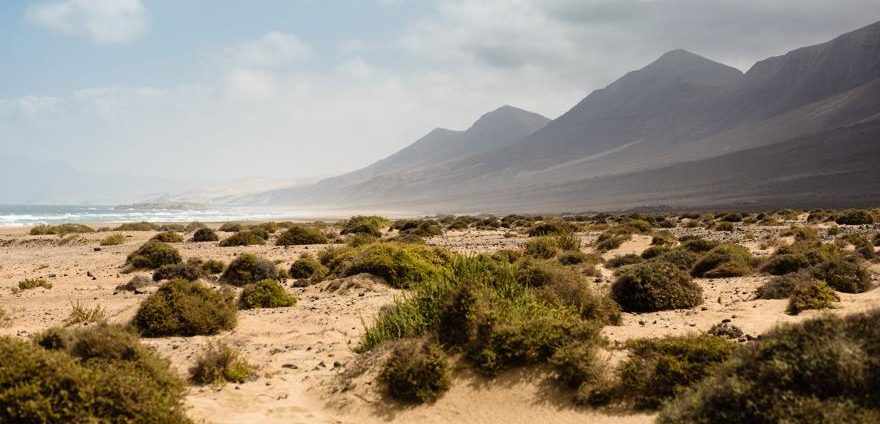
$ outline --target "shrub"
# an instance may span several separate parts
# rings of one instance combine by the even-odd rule
[[[106,310],[98,304],[92,308],[86,307],[78,301],[75,303],[71,303],[71,311],[67,318],[63,321],[65,326],[83,325],[95,323],[103,321],[106,317]]]
[[[162,232],[156,235],[150,239],[155,240],[160,242],[169,243],[179,243],[183,242],[183,236],[176,232]]]
[[[436,249],[425,246],[410,244],[386,243],[376,243],[351,250],[341,257],[335,265],[329,267],[335,275],[348,276],[360,273],[369,273],[384,278],[388,284],[396,288],[410,288],[442,273],[444,267],[447,261],[447,256]]]
[[[812,309],[821,309],[834,308],[836,303],[840,300],[838,295],[825,283],[821,281],[813,281],[808,283],[794,286],[789,301],[787,312],[792,315],[796,315],[805,310]]]
[[[255,231],[247,230],[242,230],[219,242],[219,246],[226,247],[256,245],[264,245],[266,242],[266,237],[262,234]]]
[[[874,219],[872,215],[868,212],[864,210],[857,210],[853,211],[849,211],[845,212],[836,218],[835,222],[840,225],[868,225],[874,223]]]
[[[549,261],[536,260],[527,258],[516,262],[515,269],[516,281],[520,284],[529,287],[541,287],[553,283],[554,281],[579,279],[577,272]]]
[[[661,254],[653,259],[652,261],[669,263],[684,271],[688,271],[691,269],[698,259],[696,254],[684,248],[677,248]]]
[[[567,387],[571,389],[578,389],[582,386],[589,385],[598,380],[605,378],[606,366],[598,357],[599,343],[581,342],[577,341],[560,347],[551,358],[550,362],[558,379]]]
[[[278,278],[278,271],[274,263],[268,260],[253,254],[242,254],[231,262],[220,278],[220,281],[237,286],[242,286],[264,280]]]
[[[871,288],[871,273],[857,260],[831,260],[823,263],[817,266],[813,269],[813,274],[815,278],[825,281],[829,286],[838,291],[846,293],[861,293],[866,291]]]
[[[141,222],[137,223],[125,223],[120,225],[113,230],[115,231],[154,231],[158,230],[159,226],[155,224],[146,222]]]
[[[381,229],[390,225],[391,223],[389,220],[383,217],[375,216],[355,216],[343,222],[341,226],[342,228],[341,233],[342,235],[359,233],[363,233],[372,235],[375,237],[381,237]]]
[[[476,337],[477,326],[486,313],[487,306],[480,291],[471,284],[464,284],[449,293],[440,309],[438,318],[437,329],[438,340],[446,346],[465,346]]]
[[[435,342],[417,339],[408,339],[396,343],[384,365],[380,374],[380,379],[390,397],[403,402],[420,403],[437,399],[448,390],[450,384],[449,367],[448,361],[444,352]]]
[[[188,232],[186,233],[195,232],[199,230],[199,229],[208,228],[207,225],[197,221],[193,221],[185,226],[183,231]]]
[[[20,292],[25,290],[29,290],[39,288],[51,289],[54,286],[49,282],[40,278],[30,278],[19,281],[16,288],[13,288],[13,293],[16,294]]]
[[[658,408],[664,401],[674,397],[692,385],[711,375],[715,368],[730,357],[737,347],[735,343],[719,337],[704,335],[691,335],[687,336],[669,337],[659,339],[640,339],[628,341],[627,346],[630,350],[630,354],[620,368],[620,391],[622,396],[632,401],[637,408]]]
[[[571,233],[577,230],[574,224],[563,221],[545,221],[529,229],[528,234],[531,237],[554,235],[559,235]]]
[[[632,254],[625,254],[627,255],[617,256],[606,261],[605,266],[611,269],[619,268],[623,266],[635,264],[643,262],[643,258],[638,255]]]
[[[732,213],[722,216],[720,220],[724,222],[733,223],[742,222],[743,220],[742,215],[738,213]]]
[[[794,423],[876,423],[880,417],[880,394],[875,389],[880,373],[880,363],[876,359],[880,349],[880,309],[842,318],[829,315],[795,324],[782,325],[764,335],[755,343],[741,350],[708,379],[694,386],[664,407],[656,421],[661,424],[684,423],[722,423],[739,424],[752,423],[763,424],[789,422]]]
[[[204,227],[196,230],[193,235],[193,242],[211,242],[218,241],[219,237],[214,230]]]
[[[805,271],[792,273],[772,278],[758,288],[755,295],[759,299],[784,299],[790,297],[796,287],[800,285],[813,283],[813,279],[809,273]]]
[[[182,232],[186,230],[186,226],[182,224],[163,224],[158,227],[158,231],[165,232]]]
[[[601,234],[598,238],[594,246],[598,251],[603,252],[619,248],[624,242],[631,239],[632,233],[620,228],[613,228]]]
[[[165,243],[157,241],[148,241],[127,257],[126,264],[135,269],[156,269],[164,265],[170,265],[180,263],[182,259],[178,251],[173,247]]]
[[[226,266],[223,261],[211,259],[207,260],[202,260],[199,258],[191,258],[187,260],[188,264],[199,268],[203,274],[209,275],[218,274],[222,273]]]
[[[163,265],[153,273],[153,280],[158,282],[164,280],[181,279],[189,281],[195,281],[203,277],[204,274],[202,269],[198,266],[190,263],[177,263],[179,264]]]
[[[301,279],[310,279],[314,281],[320,281],[327,275],[328,269],[310,256],[303,256],[295,261],[292,265],[289,271],[290,278]]]
[[[190,379],[194,384],[220,386],[226,383],[243,383],[257,377],[254,368],[244,360],[238,350],[226,344],[212,344],[196,359],[194,366],[189,369]]]
[[[274,280],[264,280],[254,284],[250,284],[244,287],[239,301],[240,309],[274,308],[294,306],[297,301],[296,297],[288,293],[281,284]]]
[[[238,232],[242,230],[243,226],[239,223],[230,222],[226,222],[219,227],[218,230],[222,232]]]
[[[88,226],[82,224],[78,224],[66,223],[68,224],[54,225],[38,225],[32,228],[29,233],[31,235],[62,235],[84,233],[93,233],[95,230]]]
[[[604,324],[619,325],[621,320],[620,307],[610,297],[591,288],[581,275],[568,271],[552,272],[549,278],[542,285],[538,295],[549,303],[565,306],[571,308],[578,313],[581,318],[585,320],[599,322]]]
[[[809,267],[810,263],[805,255],[797,253],[792,253],[790,254],[783,254],[775,255],[768,260],[761,268],[761,271],[774,275],[781,275],[795,272]]]
[[[0,365],[0,422],[117,422],[140,423],[190,423],[184,413],[185,386],[171,369],[168,362],[140,344],[135,336],[116,327],[107,326],[74,332],[56,331],[57,340],[66,339],[71,343],[48,350],[35,344],[7,337],[0,337],[0,355],[4,360]]]
[[[683,237],[681,241],[683,248],[694,253],[704,253],[709,251],[715,248],[719,243],[717,242],[700,238],[686,239]]]
[[[400,243],[417,244],[426,245],[427,243],[424,238],[415,234],[409,233],[401,234],[393,238],[392,241]]]
[[[723,222],[718,224],[713,228],[717,231],[728,232],[732,232],[736,229],[735,228],[733,224],[729,222]]]
[[[746,275],[751,272],[751,263],[752,259],[751,255],[747,249],[741,246],[730,244],[721,244],[711,250],[701,259],[697,262],[691,272],[694,277],[719,278],[733,277]]]
[[[665,246],[651,246],[644,250],[641,254],[641,258],[646,260],[653,259],[661,255],[672,251],[673,249],[669,247]]]
[[[549,259],[555,257],[559,250],[555,237],[545,236],[535,238],[531,239],[526,242],[524,248],[524,253],[528,256],[543,259]]]
[[[151,337],[180,336],[211,335],[234,328],[236,324],[236,307],[233,293],[227,290],[215,291],[196,283],[183,280],[171,280],[160,287],[158,291],[143,301],[138,310],[132,323],[144,336]]]
[[[876,247],[880,247],[880,233],[876,233],[873,237],[873,245]]]
[[[317,228],[309,228],[301,226],[293,226],[281,234],[276,241],[276,246],[301,245],[326,244],[328,241],[325,235]]]
[[[362,223],[353,226],[344,228],[341,232],[342,235],[357,234],[361,234],[369,236],[373,238],[377,238],[381,237],[381,231],[375,226],[369,223]]]
[[[590,256],[579,250],[572,251],[570,250],[564,252],[559,256],[558,261],[563,265],[578,265],[586,263],[589,263],[591,259]]]
[[[689,308],[699,305],[702,301],[702,289],[691,280],[690,276],[669,263],[659,261],[633,265],[625,269],[612,285],[612,296],[625,312],[651,312],[663,310]]]
[[[124,244],[125,236],[121,234],[112,234],[101,239],[100,244],[102,246],[112,246]]]

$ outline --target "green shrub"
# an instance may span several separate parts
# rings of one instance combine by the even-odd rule
[[[772,278],[758,288],[755,295],[759,299],[784,299],[790,297],[794,291],[795,287],[806,284],[810,284],[814,281],[810,274],[804,271],[786,274]]]
[[[607,324],[616,325],[620,324],[621,316],[619,305],[607,295],[592,289],[587,281],[579,274],[569,271],[550,272],[547,281],[543,282],[538,293],[540,298],[552,304],[568,307],[577,312],[582,319]]]
[[[196,283],[183,280],[172,280],[160,286],[157,292],[151,295],[141,303],[132,323],[143,336],[152,337],[213,335],[225,330],[231,330],[236,324],[236,307],[233,293],[227,290],[215,291]]]
[[[274,308],[294,306],[297,301],[296,297],[288,293],[278,281],[274,280],[265,280],[252,284],[246,285],[243,290],[239,301],[240,309]]]
[[[789,254],[780,254],[772,256],[769,260],[762,265],[760,271],[774,275],[781,275],[795,272],[809,267],[810,263],[805,255],[797,253],[791,253]]]
[[[599,252],[605,252],[619,248],[624,242],[630,240],[632,236],[632,233],[621,229],[618,227],[609,230],[601,234],[598,238],[594,246]]]
[[[401,340],[393,346],[389,357],[384,364],[380,374],[380,379],[390,397],[403,402],[420,403],[435,400],[441,396],[448,390],[450,383],[450,374],[448,361],[444,352],[435,342],[418,339]]]
[[[443,228],[435,223],[434,221],[428,220],[408,220],[399,225],[395,224],[394,228],[400,230],[401,235],[409,235],[423,237],[428,237],[439,236],[443,234]]]
[[[640,255],[642,259],[650,260],[655,258],[661,255],[672,251],[673,249],[667,246],[651,246],[644,250]]]
[[[309,279],[313,281],[320,281],[327,275],[328,269],[310,256],[303,256],[295,261],[292,265],[289,271],[290,278],[301,279]]]
[[[384,278],[388,284],[396,288],[410,288],[442,273],[448,259],[446,254],[431,247],[411,244],[385,243],[377,243],[350,250],[337,260],[333,266],[328,265],[333,275],[348,276],[363,273],[369,273]]]
[[[215,260],[211,259],[207,260],[203,260],[199,258],[190,258],[187,260],[187,264],[196,267],[200,270],[202,274],[206,275],[210,275],[222,273],[226,267],[225,263],[219,260]]]
[[[219,227],[218,230],[222,232],[238,232],[242,230],[243,226],[239,223],[230,222],[226,222]]]
[[[555,237],[547,236],[542,236],[540,237],[532,238],[525,243],[524,250],[525,255],[541,259],[549,259],[555,257],[560,250]]]
[[[752,257],[748,250],[744,247],[732,244],[720,244],[711,250],[701,259],[695,265],[691,272],[694,277],[717,278],[721,278],[742,276],[751,273],[751,267]]]
[[[253,254],[242,254],[231,262],[220,278],[220,281],[237,286],[242,286],[264,280],[278,278],[278,270],[274,263],[268,260]]]
[[[880,309],[842,318],[829,315],[795,324],[782,325],[764,335],[756,342],[739,351],[712,376],[691,388],[664,407],[656,421],[661,424],[686,423],[708,424],[713,423],[747,424],[792,423],[876,423],[880,417],[880,394],[876,389],[880,374],[880,362],[876,359],[880,351]]]
[[[200,228],[195,231],[193,235],[193,242],[211,242],[218,241],[219,237],[214,230],[206,227],[204,228]]]
[[[61,235],[85,233],[91,233],[95,231],[93,228],[82,224],[78,224],[66,223],[67,224],[55,225],[38,225],[32,228],[29,233],[31,235]]]
[[[104,321],[106,317],[106,310],[102,307],[100,305],[90,308],[77,301],[76,303],[71,302],[71,311],[67,318],[63,321],[65,326],[84,325],[91,324]]]
[[[276,241],[276,246],[301,245],[324,244],[328,242],[327,237],[319,230],[320,229],[300,226],[293,226],[281,234]]]
[[[617,256],[606,261],[605,266],[608,268],[613,269],[628,265],[631,265],[643,262],[643,258],[638,255],[632,254],[625,254],[627,255]]]
[[[255,369],[243,359],[241,353],[236,349],[226,344],[212,344],[196,359],[195,364],[189,369],[190,381],[196,384],[221,386],[226,383],[242,383],[256,378]]]
[[[675,248],[668,252],[663,253],[652,259],[652,261],[669,263],[684,271],[689,271],[697,261],[698,258],[696,254],[691,251],[684,248]]]
[[[415,244],[426,245],[427,243],[425,239],[415,234],[409,233],[401,234],[390,240],[392,241],[402,243]]]
[[[698,238],[687,239],[683,237],[681,240],[683,248],[691,252],[696,253],[703,253],[708,252],[715,248],[720,243],[714,241]]]
[[[813,268],[813,274],[815,278],[825,281],[829,286],[838,291],[846,293],[863,293],[871,288],[871,274],[859,261],[854,259],[848,260],[835,260],[827,261]]]
[[[579,237],[572,233],[564,233],[555,236],[557,246],[562,250],[567,251],[579,251],[581,248],[581,241]]]
[[[4,360],[0,365],[0,422],[109,422],[144,423],[190,423],[184,413],[185,385],[170,368],[169,363],[139,343],[137,337],[117,327],[101,326],[74,332],[54,329],[55,339],[66,343],[46,349],[35,344],[7,337],[0,337],[0,355]]]
[[[266,242],[266,237],[262,234],[258,232],[249,230],[242,230],[219,242],[219,246],[226,247],[256,245],[264,245]]]
[[[159,228],[159,226],[155,224],[146,222],[141,222],[137,223],[125,223],[120,225],[113,230],[115,231],[157,231]]]
[[[25,279],[18,282],[17,287],[13,288],[13,293],[16,294],[20,292],[25,290],[29,290],[39,288],[51,289],[53,286],[52,284],[44,279],[40,278],[28,278],[30,279]]]
[[[153,280],[158,282],[164,280],[181,279],[189,281],[195,281],[203,277],[204,275],[203,269],[197,265],[189,263],[177,263],[179,264],[164,265],[156,270],[153,275]]]
[[[182,259],[178,251],[173,247],[165,243],[157,241],[148,241],[127,257],[126,264],[134,269],[156,269],[164,265],[170,265],[182,262]]]
[[[387,227],[391,224],[391,221],[383,217],[375,216],[354,216],[341,223],[341,235],[360,233],[364,233],[373,235],[376,237],[381,237],[380,229]]]
[[[874,223],[874,219],[872,215],[868,212],[864,210],[857,210],[853,211],[849,211],[845,212],[836,218],[835,222],[840,225],[868,225]]]
[[[121,234],[113,234],[108,236],[107,236],[100,240],[100,246],[112,246],[124,244],[125,236]]]
[[[542,287],[552,283],[557,280],[568,280],[580,278],[577,272],[549,261],[545,261],[526,258],[515,263],[516,281],[520,284],[529,287]]]
[[[792,315],[796,315],[805,310],[814,309],[826,309],[835,307],[835,302],[840,301],[839,297],[825,282],[819,281],[814,281],[804,284],[799,284],[794,287],[790,296],[787,312]]]
[[[706,335],[691,335],[654,339],[640,339],[627,341],[627,346],[630,350],[630,354],[619,370],[620,376],[620,392],[622,397],[633,402],[637,408],[657,408],[665,401],[674,397],[696,383],[711,375],[714,370],[734,353],[737,345],[723,338]]]
[[[158,231],[163,232],[181,232],[185,231],[186,227],[182,224],[163,224],[158,227]]]
[[[176,232],[162,232],[156,235],[150,239],[155,240],[160,242],[169,243],[179,243],[183,242],[183,236]]]
[[[651,312],[663,310],[689,308],[702,304],[702,289],[691,280],[690,276],[671,264],[660,261],[633,265],[622,270],[621,274],[612,285],[612,297],[626,312]]]
[[[582,386],[589,386],[606,378],[606,365],[599,359],[598,352],[601,345],[597,343],[575,341],[563,346],[556,350],[550,361],[558,380],[568,388],[580,391]]]
[[[440,309],[437,321],[437,334],[439,342],[449,347],[467,346],[476,336],[477,326],[487,312],[484,296],[477,288],[470,284],[465,284],[450,291]]]
[[[558,261],[563,265],[576,265],[585,264],[594,265],[590,263],[591,259],[589,255],[579,250],[569,250],[564,252],[558,257]]]
[[[553,221],[546,221],[536,225],[528,230],[528,235],[531,237],[568,234],[576,231],[577,229],[574,224],[563,221],[555,220]]]
[[[718,224],[714,227],[715,231],[730,232],[734,232],[735,228],[733,224],[729,222],[723,222]]]

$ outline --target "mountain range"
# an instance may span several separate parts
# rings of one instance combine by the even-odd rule
[[[307,186],[277,189],[235,199],[239,203],[281,205],[420,210],[439,212],[469,212],[605,210],[640,207],[753,207],[877,205],[880,197],[880,21],[821,44],[806,47],[760,61],[744,72],[684,50],[672,50],[643,68],[627,74],[606,87],[593,92],[561,116],[553,120],[508,105],[484,115],[465,131],[436,129],[404,149],[365,168]]]

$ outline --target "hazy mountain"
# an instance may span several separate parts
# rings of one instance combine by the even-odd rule
[[[593,92],[566,113],[526,136],[508,138],[506,142],[484,134],[465,143],[482,147],[471,151],[449,147],[450,154],[432,155],[444,146],[457,146],[460,135],[437,130],[403,151],[360,171],[314,187],[318,191],[281,191],[266,196],[269,201],[283,203],[336,202],[339,206],[388,205],[422,205],[438,210],[478,210],[482,207],[496,209],[560,206],[576,209],[600,209],[641,199],[636,181],[644,175],[645,188],[665,183],[669,174],[651,174],[686,162],[698,169],[713,158],[726,157],[758,162],[765,146],[786,145],[790,153],[803,143],[805,150],[794,164],[805,168],[795,170],[780,166],[778,175],[811,175],[812,169],[834,146],[805,148],[807,141],[820,144],[825,137],[837,140],[858,134],[863,145],[875,129],[873,121],[880,113],[880,23],[876,23],[819,45],[806,47],[759,62],[745,73],[681,49],[669,52],[647,66],[626,75],[605,88]],[[614,193],[604,197],[573,189],[597,178],[604,180],[601,192]],[[748,189],[738,191],[741,201],[753,190],[755,197],[770,203],[773,190]],[[692,199],[715,200],[711,184]],[[840,177],[823,180],[829,187],[846,180]],[[676,201],[687,202],[688,196],[678,192]],[[838,167],[845,167],[847,158],[839,158]],[[650,201],[664,203],[662,197]],[[774,155],[776,162],[786,158]],[[851,157],[853,163],[864,158]],[[681,182],[668,181],[674,187]],[[730,155],[741,151],[745,156]],[[629,175],[623,180],[615,175]]]

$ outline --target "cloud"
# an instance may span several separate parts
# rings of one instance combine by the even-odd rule
[[[139,0],[64,0],[37,4],[29,7],[26,12],[26,20],[48,29],[72,36],[86,36],[98,43],[122,43],[130,40],[141,33],[146,29],[148,12]]]
[[[278,32],[270,32],[258,39],[242,42],[227,50],[224,58],[227,65],[249,68],[277,68],[290,67],[302,63],[311,55],[311,48],[293,34]]]

